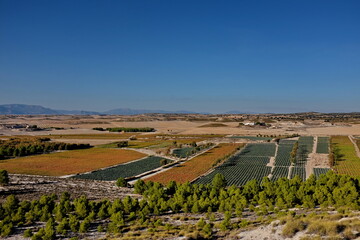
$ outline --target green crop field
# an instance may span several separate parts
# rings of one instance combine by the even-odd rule
[[[294,167],[293,169],[292,167],[291,178],[294,178],[297,174],[304,182],[306,179],[306,171],[304,167]]]
[[[191,155],[192,155],[196,148],[194,147],[183,147],[185,148],[174,149],[173,151],[173,155],[177,156],[175,157],[185,158]]]
[[[214,169],[214,171],[207,175],[197,179],[194,183],[200,184],[200,183],[204,184],[211,183],[214,176],[218,173],[220,173],[224,175],[228,185],[234,185],[241,186],[250,180],[256,179],[260,182],[264,177],[269,175],[271,171],[271,167],[267,167],[266,165],[269,161],[271,156],[274,156],[275,152],[275,144],[248,144],[240,153],[235,155],[231,157],[227,160],[220,166]]]
[[[285,166],[289,167],[291,164],[290,158],[290,154],[293,148],[294,143],[291,141],[280,141],[280,143],[278,147],[278,150],[277,155],[275,159],[275,166]]]
[[[349,136],[332,136],[331,139],[331,147],[335,157],[335,163],[334,168],[337,173],[342,174],[347,174],[351,176],[360,176],[360,158],[356,155],[355,148],[353,144],[348,137]]]
[[[325,174],[332,169],[328,168],[314,168],[314,175],[317,177],[321,175],[321,174]]]
[[[121,177],[125,178],[135,176],[148,171],[161,167],[160,161],[165,158],[153,156],[149,156],[144,159],[139,160],[106,169],[102,170],[95,171],[91,173],[79,175],[75,176],[75,178],[86,179],[99,180],[103,180],[110,181],[115,180]],[[166,159],[169,164],[173,160]]]
[[[329,137],[318,137],[318,140],[316,153],[324,154],[328,154],[329,152]]]
[[[273,172],[272,175],[273,175],[271,179],[273,181],[275,181],[279,179],[279,178],[283,178],[283,177],[287,178],[288,176],[289,171],[289,167],[282,167],[276,166],[278,167],[275,167]]]
[[[303,137],[299,137],[299,139],[298,141],[299,145],[297,153],[295,166],[298,167],[305,167],[309,153],[311,153],[313,149],[314,139],[312,136],[307,136]]]

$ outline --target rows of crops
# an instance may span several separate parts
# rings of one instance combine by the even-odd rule
[[[324,154],[328,154],[329,152],[329,137],[318,137],[318,139],[316,153]]]
[[[294,167],[293,169],[292,167],[291,178],[294,178],[297,174],[304,182],[306,179],[306,171],[304,167]]]
[[[7,160],[0,161],[0,169],[4,169],[11,173],[38,175],[53,176],[58,176],[82,173],[92,171],[98,169],[125,163],[146,157],[145,154],[130,150],[120,149],[96,148],[90,148],[90,149],[66,151],[48,154],[36,155]]]
[[[196,180],[194,183],[203,184],[211,183],[212,179],[217,173],[221,173],[227,181],[227,185],[235,185],[240,186],[253,179],[260,181],[271,173],[271,167],[267,167],[266,165],[269,161],[271,156],[274,156],[276,148],[275,144],[249,144],[239,153],[235,155],[230,158],[223,164],[215,169],[214,171],[207,175]]]
[[[289,171],[289,167],[277,167],[279,166],[275,167],[272,173],[272,177],[271,180],[275,181],[279,179],[280,178],[284,177],[287,178],[288,176]]]
[[[218,173],[223,174],[226,180],[228,185],[234,185],[241,186],[245,184],[249,181],[255,179],[260,182],[264,177],[269,175],[271,171],[271,167],[269,167],[262,165],[255,165],[252,167],[246,164],[238,164],[234,166],[229,168],[218,168],[209,174],[195,181],[194,183],[199,184],[206,184],[211,183],[214,176]]]
[[[300,167],[305,167],[306,161],[307,163],[308,154],[312,152],[313,149],[314,139],[312,136],[306,136],[304,137],[299,137],[298,144],[299,142],[299,145],[296,158],[296,162],[295,166]]]
[[[332,169],[328,168],[315,168],[313,169],[314,171],[314,175],[317,177],[322,174],[325,174]]]
[[[161,163],[160,163],[163,158],[154,156],[149,156],[149,157],[136,161],[110,168],[102,170],[95,171],[91,173],[79,175],[75,176],[75,178],[85,179],[100,180],[110,181],[118,179],[119,177],[123,177],[123,178],[135,176],[148,171],[161,167]],[[172,160],[167,159],[165,160],[169,163]]]
[[[348,136],[332,136],[331,139],[331,146],[334,153],[336,159],[334,168],[338,174],[347,174],[351,176],[360,176],[360,159],[357,155],[356,153],[354,144],[351,142]]]
[[[266,156],[270,157],[275,155],[276,147],[276,145],[272,143],[262,143],[260,144],[249,144],[241,151],[240,155],[245,156]]]
[[[293,148],[293,145],[294,143],[286,141],[282,141],[279,143],[277,155],[275,159],[275,166],[288,166],[288,168],[291,164],[290,158],[290,154]]]
[[[292,144],[292,145],[296,143],[298,141],[296,140],[292,140],[284,139],[280,139],[279,144]]]

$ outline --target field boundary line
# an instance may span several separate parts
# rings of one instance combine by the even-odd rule
[[[354,141],[354,136],[350,135],[348,136],[350,140],[353,144],[355,148],[355,152],[356,152],[358,158],[360,158],[360,151],[355,140]]]

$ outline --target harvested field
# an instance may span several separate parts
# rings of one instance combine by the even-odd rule
[[[230,155],[237,151],[239,148],[244,146],[244,144],[220,144],[212,149],[178,166],[150,177],[145,180],[150,181],[159,182],[165,184],[173,180],[182,183],[193,180],[199,176],[207,172],[218,160],[223,158],[228,155]]]
[[[101,168],[107,167],[118,164],[127,162],[145,157],[146,155],[132,150],[116,149],[111,149],[91,148],[93,149],[76,150],[61,152],[19,158],[0,161],[0,169],[4,169],[12,173],[37,175],[54,176],[58,176],[81,173],[95,170]]]
[[[335,153],[335,164],[334,168],[337,173],[342,174],[347,174],[353,176],[360,176],[360,159],[357,155],[353,144],[348,137],[349,136],[332,136],[331,139],[331,147],[332,149]]]

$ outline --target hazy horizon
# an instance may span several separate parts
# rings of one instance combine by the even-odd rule
[[[54,109],[70,110],[103,111],[120,108],[220,113],[232,111],[268,113],[321,112],[360,112],[360,33],[359,29],[360,17],[358,13],[360,1],[303,1],[299,2],[285,1],[229,1],[225,2],[215,1],[89,1],[0,0],[0,81],[1,85],[0,104],[20,104],[39,105]]]

